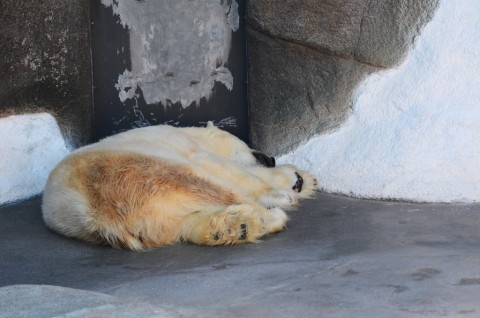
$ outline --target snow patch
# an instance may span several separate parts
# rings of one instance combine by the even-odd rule
[[[64,158],[69,152],[66,146],[56,121],[53,116],[47,113],[39,114],[17,115],[0,119],[0,150],[0,204],[11,202],[33,196],[42,192],[46,181],[50,172],[58,162]]]

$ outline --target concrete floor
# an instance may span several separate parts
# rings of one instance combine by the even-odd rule
[[[261,243],[227,247],[207,247],[182,244],[144,252],[134,252],[91,245],[59,236],[49,231],[42,222],[39,198],[0,207],[0,317],[7,317],[225,317],[480,317],[480,204],[464,205],[416,204],[366,201],[321,194],[314,200],[306,201],[298,211],[291,211],[288,230],[265,238]]]

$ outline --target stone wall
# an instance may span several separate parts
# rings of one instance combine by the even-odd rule
[[[42,1],[20,0],[1,0],[0,5],[0,118],[13,114],[48,112],[55,116],[62,129],[62,133],[69,147],[74,148],[92,141],[93,137],[91,69],[90,63],[89,16],[89,2],[80,0],[50,0]]]
[[[291,150],[313,135],[337,128],[347,118],[351,108],[351,93],[367,74],[397,65],[409,50],[423,26],[431,19],[439,0],[383,0],[379,1],[357,0],[293,1],[256,0],[249,2],[248,12],[249,32],[248,38],[249,60],[249,80],[251,135],[254,147],[275,155]]]

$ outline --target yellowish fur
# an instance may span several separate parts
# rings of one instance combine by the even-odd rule
[[[95,144],[79,149],[68,156],[51,172],[45,188],[42,207],[43,217],[48,226],[61,234],[92,242],[105,243],[117,248],[127,248],[135,250],[157,247],[182,241],[208,245],[235,244],[255,241],[266,234],[281,231],[288,219],[283,209],[294,207],[300,199],[310,198],[316,190],[316,181],[310,174],[288,165],[270,168],[258,165],[248,146],[237,138],[209,124],[206,128],[176,128],[168,126],[160,126],[136,129],[107,138]],[[297,192],[292,189],[299,175],[303,178],[302,191]]]

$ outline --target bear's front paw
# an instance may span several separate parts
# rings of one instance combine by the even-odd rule
[[[220,231],[213,234],[213,239],[215,242],[219,242],[224,244],[230,242],[235,242],[236,240],[241,241],[246,240],[247,236],[247,224],[245,223],[241,223],[239,228],[240,229],[236,230],[232,227],[227,228],[227,234],[230,238],[226,239],[225,241],[224,234],[224,233]],[[234,238],[233,236],[232,238],[232,233],[236,233]],[[224,241],[219,241],[222,240]]]
[[[202,243],[210,245],[229,245],[250,242],[254,242],[262,236],[268,233],[262,221],[254,207],[249,205],[243,204],[245,205],[237,205],[229,206],[225,211],[215,214],[210,221],[206,232],[203,237]]]

